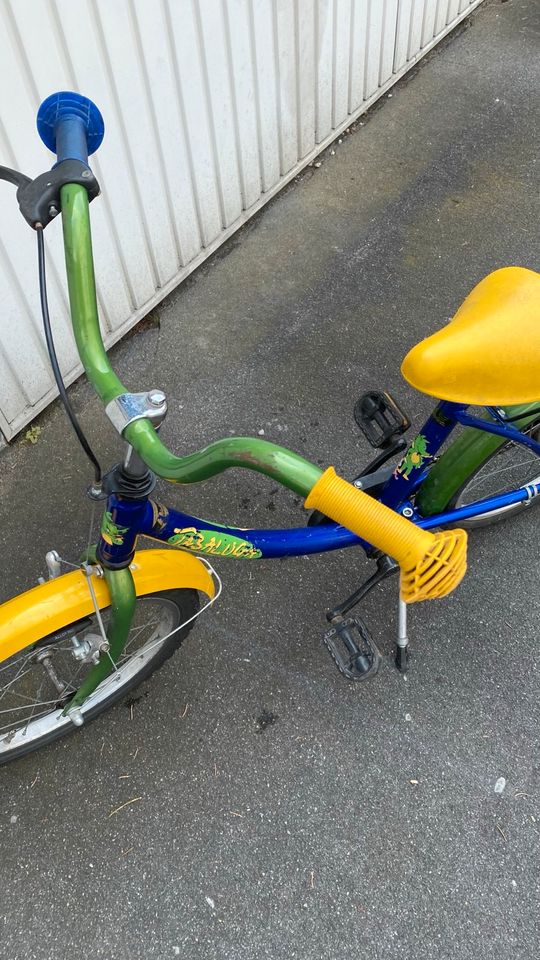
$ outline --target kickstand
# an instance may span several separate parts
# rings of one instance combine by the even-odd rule
[[[407,605],[400,595],[398,603],[398,630],[396,652],[395,662],[397,667],[400,672],[405,673],[407,669],[409,658],[409,642],[407,634]]]

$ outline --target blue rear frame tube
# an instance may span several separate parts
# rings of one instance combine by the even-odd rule
[[[540,457],[540,443],[529,436],[524,434],[510,423],[496,422],[477,418],[467,412],[467,408],[456,411],[455,418],[458,423],[464,426],[477,428],[489,433],[501,436],[518,443],[529,448]]]

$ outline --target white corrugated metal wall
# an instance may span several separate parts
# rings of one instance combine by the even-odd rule
[[[56,89],[78,89],[98,103],[106,122],[106,138],[92,163],[104,195],[91,206],[102,325],[108,345],[116,341],[422,56],[482,0],[2,0],[0,7],[0,162],[35,176],[52,164],[35,131],[35,113],[41,100]],[[11,186],[0,183],[0,428],[9,439],[55,396],[40,326],[35,265],[35,239],[19,214]],[[50,297],[62,366],[69,381],[80,372],[69,325],[59,221],[48,227]]]

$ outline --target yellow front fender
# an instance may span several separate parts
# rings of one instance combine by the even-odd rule
[[[54,632],[94,612],[94,608],[86,576],[80,569],[43,583],[7,601],[0,606],[0,662]],[[187,553],[167,550],[145,550],[136,553],[130,568],[133,575],[137,596],[165,590],[188,588],[202,591],[211,599],[215,592],[213,580],[205,565],[197,558]],[[92,581],[99,607],[103,608],[111,603],[105,579],[93,574]]]

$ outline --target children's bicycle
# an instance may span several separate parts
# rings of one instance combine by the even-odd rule
[[[168,408],[162,391],[129,392],[112,370],[101,336],[97,308],[88,205],[100,192],[87,160],[104,138],[103,120],[95,104],[76,93],[60,92],[46,99],[37,112],[39,136],[58,157],[52,169],[33,180],[16,171],[0,166],[0,177],[16,186],[20,210],[37,235],[41,303],[45,337],[60,397],[95,474],[87,495],[104,509],[99,542],[85,552],[78,566],[65,572],[65,562],[52,550],[45,556],[49,579],[0,606],[0,763],[17,758],[50,742],[97,716],[156,670],[178,649],[199,615],[216,601],[221,585],[212,563],[221,556],[249,561],[360,546],[375,563],[374,573],[348,598],[328,612],[324,641],[339,671],[351,681],[365,681],[376,673],[381,657],[362,619],[350,613],[377,584],[399,571],[400,587],[396,666],[404,672],[408,663],[407,604],[448,595],[458,584],[466,571],[466,532],[453,524],[471,527],[507,517],[532,505],[540,492],[540,387],[536,379],[539,344],[540,274],[516,266],[495,271],[476,286],[448,325],[412,348],[401,368],[408,383],[439,401],[419,433],[409,445],[403,436],[410,422],[390,394],[369,392],[356,401],[355,420],[378,454],[351,483],[284,448],[258,438],[228,437],[188,456],[176,457],[160,440],[159,429]],[[152,496],[157,476],[178,484],[196,483],[238,466],[254,470],[300,494],[311,513],[305,526],[295,529],[242,529],[201,519],[166,506]],[[126,446],[122,461],[104,474],[70,406],[57,360],[47,305],[44,229],[61,211],[69,298],[75,340],[85,372]],[[135,550],[140,535],[179,549]],[[448,444],[457,426],[464,429]]]

